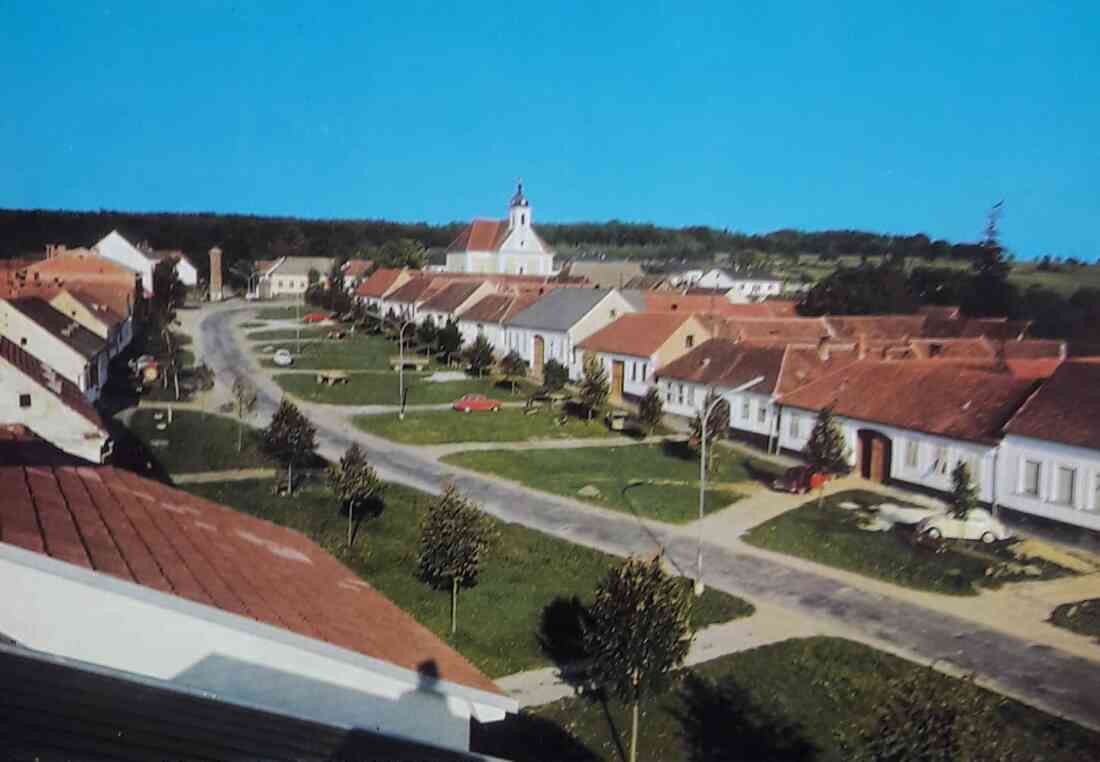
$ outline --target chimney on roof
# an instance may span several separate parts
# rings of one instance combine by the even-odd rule
[[[830,353],[829,338],[826,336],[822,336],[819,340],[817,348],[817,353],[820,360],[827,362],[830,358]]]
[[[860,333],[857,342],[857,356],[859,360],[865,359],[867,355],[866,333]]]

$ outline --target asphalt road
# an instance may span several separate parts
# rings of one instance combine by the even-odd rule
[[[736,595],[766,600],[809,616],[839,623],[868,641],[926,661],[938,661],[1022,700],[1100,730],[1100,663],[996,631],[907,602],[849,587],[835,580],[704,541],[704,583]],[[338,457],[354,441],[361,443],[384,478],[434,493],[448,480],[497,517],[617,555],[651,554],[661,548],[671,565],[694,577],[697,547],[695,539],[623,515],[592,511],[558,498],[440,464],[421,453],[356,430],[331,406],[308,405],[302,408],[317,427],[321,452],[327,457]],[[200,331],[205,360],[228,389],[237,375],[245,375],[258,389],[257,417],[265,422],[279,405],[280,389],[255,367],[234,338],[230,327],[246,307],[222,306],[203,319]]]

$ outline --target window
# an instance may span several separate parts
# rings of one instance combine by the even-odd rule
[[[613,309],[609,310],[609,315],[610,319],[614,320],[617,316],[617,310]]]
[[[631,381],[633,382],[637,381],[637,373],[639,364],[636,362],[631,362]]]
[[[933,471],[937,473],[943,474],[947,473],[947,448],[941,445],[935,446],[932,468]]]
[[[27,345],[27,341],[26,337],[22,337],[20,340],[20,344],[21,346],[25,346]]]
[[[19,394],[19,408],[27,408],[31,407],[31,394]]]
[[[673,400],[672,386],[671,382],[666,385],[666,403],[671,404]]]
[[[1054,498],[1055,502],[1060,504],[1072,506],[1075,502],[1076,469],[1064,466],[1059,466],[1056,470],[1056,488]]]
[[[648,371],[648,364],[643,362],[641,372],[642,378],[643,383],[647,377]]]
[[[768,415],[768,411],[766,405],[760,404],[757,410],[757,419],[758,423],[763,424],[767,422]]]
[[[1037,498],[1039,496],[1041,473],[1041,464],[1036,461],[1024,460],[1022,464],[1021,473],[1020,492],[1021,494]]]
[[[748,398],[743,398],[741,408],[741,418],[746,421],[749,420],[751,412],[751,404]]]
[[[685,339],[685,347],[691,349],[694,345],[694,335],[687,335]]]
[[[688,389],[688,404],[694,407],[695,403],[695,387],[691,385]]]
[[[682,383],[678,385],[678,404],[683,405],[684,403],[684,386]]]
[[[905,466],[910,469],[916,469],[919,464],[919,443],[915,440],[911,439],[907,441],[905,451]]]
[[[1094,511],[1100,512],[1100,473],[1097,473],[1094,479],[1093,502],[1091,508]]]
[[[790,437],[797,438],[800,436],[800,419],[799,415],[792,413],[790,417],[789,432]]]

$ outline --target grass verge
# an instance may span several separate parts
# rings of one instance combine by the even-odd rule
[[[162,431],[156,428],[157,423],[167,423],[167,410],[139,409],[134,412],[129,425],[130,431],[146,448],[151,458],[155,459],[163,471],[171,474],[279,466],[260,450],[259,432],[245,425],[242,451],[238,453],[236,446],[238,431],[236,421],[213,414],[207,415],[198,412],[177,410],[173,412],[173,421]],[[156,420],[157,415],[163,416],[162,420]]]
[[[1095,598],[1060,605],[1054,609],[1049,621],[1056,626],[1084,635],[1100,638],[1100,598]]]
[[[400,443],[417,445],[474,442],[509,442],[579,438],[616,437],[601,420],[588,421],[571,415],[559,424],[558,416],[542,411],[528,415],[521,409],[505,408],[493,413],[479,412],[464,414],[454,411],[409,412],[403,421],[395,415],[358,416],[352,420],[359,429]]]
[[[360,334],[341,341],[326,340],[321,342],[305,343],[301,345],[301,353],[296,352],[298,347],[296,341],[288,341],[274,344],[275,349],[285,348],[295,355],[293,367],[299,369],[389,370],[388,358],[397,353],[396,344],[386,341],[383,337]],[[261,364],[265,367],[274,367],[267,352],[261,355]]]
[[[274,381],[287,393],[310,402],[343,405],[399,405],[398,377],[396,373],[364,373],[352,375],[348,383],[332,386],[318,384],[314,375],[307,373],[286,373],[274,375]],[[498,388],[491,378],[469,378],[463,381],[427,382],[422,376],[406,373],[405,378],[408,405],[449,403],[468,393],[479,393],[506,401],[507,390]]]

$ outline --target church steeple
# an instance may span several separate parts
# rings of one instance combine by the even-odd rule
[[[522,178],[517,181],[517,188],[515,193],[509,203],[509,229],[521,228],[526,229],[530,228],[531,222],[531,212],[530,205],[523,192]]]

